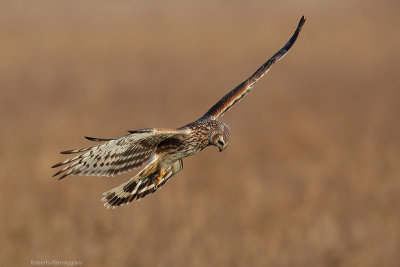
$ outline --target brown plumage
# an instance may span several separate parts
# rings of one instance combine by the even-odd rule
[[[291,38],[281,49],[246,80],[227,94],[199,119],[180,128],[174,129],[151,128],[132,131],[127,135],[114,139],[105,139],[86,137],[89,141],[100,142],[106,142],[92,147],[61,152],[63,154],[70,154],[83,153],[54,165],[53,168],[64,167],[52,176],[57,176],[61,179],[71,175],[83,175],[114,176],[134,169],[146,164],[142,170],[128,181],[105,193],[103,199],[107,208],[114,208],[131,202],[136,199],[138,200],[155,191],[183,168],[183,158],[196,154],[209,145],[217,146],[221,152],[228,145],[230,136],[230,129],[225,123],[218,121],[221,116],[253,89],[256,82],[269,71],[272,65],[285,56],[296,40],[305,22],[304,15],[300,20],[296,30]]]

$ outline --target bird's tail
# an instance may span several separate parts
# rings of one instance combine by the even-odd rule
[[[140,177],[140,173],[133,177],[128,181],[102,194],[105,196],[102,199],[103,202],[107,202],[103,205],[108,209],[110,208],[114,209],[119,206],[122,206],[131,202],[136,199],[139,200],[147,195],[156,191],[178,172],[183,169],[183,164],[182,160],[178,160],[169,167],[167,169],[165,174],[159,182],[157,179],[157,173],[153,173],[144,178]]]

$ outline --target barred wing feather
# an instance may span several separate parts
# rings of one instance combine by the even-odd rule
[[[131,131],[131,134],[120,137],[116,139],[109,139],[87,138],[93,141],[106,141],[105,143],[92,147],[61,152],[63,154],[72,154],[84,152],[84,153],[61,162],[51,167],[54,168],[66,166],[52,176],[57,176],[61,179],[69,175],[84,175],[107,176],[114,176],[131,170],[140,166],[149,159],[156,150],[159,143],[166,138],[182,136],[187,134],[187,131],[181,130],[153,128],[139,130]]]

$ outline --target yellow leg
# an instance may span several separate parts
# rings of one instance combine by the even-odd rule
[[[162,172],[157,176],[156,180],[157,179],[155,187],[157,188],[158,186],[161,182],[161,181],[164,177],[166,173],[166,170]]]

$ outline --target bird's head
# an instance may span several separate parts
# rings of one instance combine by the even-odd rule
[[[210,136],[210,141],[209,139],[210,145],[218,146],[217,147],[219,148],[219,152],[222,152],[228,144],[229,143],[230,133],[230,129],[225,123],[219,122],[218,123],[215,128],[212,132]]]

